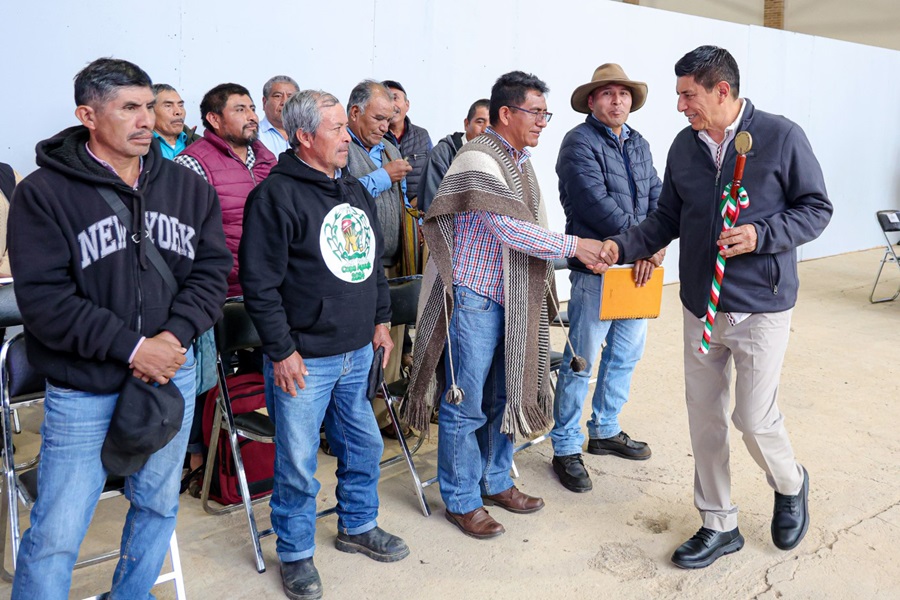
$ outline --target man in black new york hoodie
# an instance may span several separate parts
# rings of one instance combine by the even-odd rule
[[[264,367],[270,415],[275,423],[276,458],[271,520],[275,531],[285,593],[291,598],[320,598],[323,587],[313,562],[315,547],[316,495],[321,485],[314,479],[321,424],[338,462],[338,550],[354,553],[359,552],[384,563],[399,560],[410,554],[405,542],[377,527],[379,466],[383,444],[367,394],[368,377],[373,361],[373,349],[384,348],[383,367],[391,353],[389,292],[381,260],[383,243],[374,201],[358,180],[340,175],[346,165],[350,141],[346,113],[334,95],[308,90],[293,95],[284,106],[283,119],[293,150],[283,153],[267,179],[252,191],[245,207],[243,234],[239,251],[240,279],[246,306],[260,335],[266,357]]]
[[[83,125],[68,129],[37,145],[38,170],[19,183],[11,204],[9,241],[17,299],[25,325],[28,359],[47,379],[38,497],[19,553],[12,598],[66,598],[79,548],[107,475],[101,461],[101,450],[122,383],[130,376],[161,384],[173,381],[184,397],[186,422],[179,433],[126,481],[125,492],[131,503],[122,537],[121,558],[112,585],[111,598],[146,598],[158,575],[175,525],[180,475],[193,408],[195,377],[191,341],[219,318],[232,258],[225,245],[218,199],[213,189],[193,173],[164,159],[152,134],[155,119],[150,77],[137,66],[122,60],[98,59],[79,73],[75,80],[76,115]],[[147,245],[154,244],[175,278],[175,293],[147,257]],[[98,189],[111,190],[133,215],[123,224]]]

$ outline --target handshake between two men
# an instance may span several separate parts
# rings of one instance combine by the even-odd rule
[[[605,273],[609,267],[616,264],[619,258],[619,248],[617,243],[611,240],[602,241],[590,239],[579,238],[576,250],[575,258],[582,262],[586,267],[596,274]],[[660,266],[665,256],[666,250],[664,248],[647,259],[636,260],[633,268],[634,280],[637,286],[641,287],[648,282],[654,269]]]

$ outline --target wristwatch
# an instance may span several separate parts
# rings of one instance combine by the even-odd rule
[[[382,325],[389,329],[389,331],[392,327],[392,326],[391,322],[385,322],[383,323],[379,323],[376,325]]]

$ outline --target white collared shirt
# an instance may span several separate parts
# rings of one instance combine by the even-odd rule
[[[724,158],[725,150],[729,144],[735,137],[743,115],[746,104],[743,99],[739,99],[741,106],[740,110],[736,118],[725,130],[725,135],[721,143],[717,143],[709,134],[707,130],[700,130],[699,135],[700,139],[706,144],[716,165],[717,169],[721,169],[722,162]]]
[[[289,148],[288,142],[282,135],[269,121],[266,116],[262,118],[259,123],[259,139],[277,158],[281,153]]]
[[[699,135],[700,139],[706,144],[716,165],[717,169],[721,169],[722,163],[727,146],[734,138],[740,125],[746,104],[744,100],[740,98],[741,108],[736,118],[725,130],[725,135],[721,143],[715,142],[706,130],[700,130]],[[735,326],[750,316],[752,313],[745,313],[731,312],[729,313],[723,313],[731,326]],[[705,316],[700,319],[705,319]]]

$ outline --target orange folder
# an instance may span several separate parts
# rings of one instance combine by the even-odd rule
[[[600,320],[657,318],[660,313],[664,272],[663,267],[659,267],[654,270],[648,282],[642,287],[638,287],[634,282],[632,265],[613,266],[603,275],[601,297]]]

